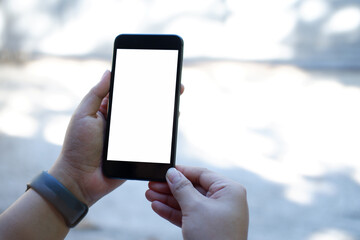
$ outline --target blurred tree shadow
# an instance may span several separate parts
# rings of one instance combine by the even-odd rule
[[[0,46],[0,60],[20,63],[30,55],[34,53],[25,49],[26,42],[30,36],[19,27],[19,24],[23,24],[19,18],[22,14],[29,13],[31,10],[36,11],[32,14],[41,13],[45,13],[51,17],[47,19],[50,21],[51,29],[55,29],[54,27],[62,24],[67,17],[77,9],[80,0],[66,0],[44,1],[36,1],[32,3],[34,5],[24,4],[30,9],[16,10],[17,8],[22,9],[20,1],[2,0],[0,2],[0,10],[2,10],[4,24],[3,22],[2,41],[2,46]],[[40,34],[40,36],[35,37],[36,42],[47,36],[50,33],[46,31]],[[34,23],[31,28],[35,29],[38,27]]]
[[[258,60],[261,62],[287,64],[293,64],[301,67],[312,68],[335,68],[360,69],[360,23],[356,23],[357,19],[351,19],[351,16],[346,20],[355,22],[358,26],[347,31],[327,32],[326,27],[340,12],[347,9],[360,10],[360,2],[356,0],[296,0],[292,6],[296,21],[294,28],[283,41],[293,52],[293,57],[289,59],[281,59],[276,56],[270,60]],[[70,24],[69,19],[79,12],[85,1],[81,0],[72,0],[38,1],[34,1],[33,5],[31,10],[49,16],[50,26],[48,29],[35,36],[30,36],[24,32],[19,30],[18,26],[22,12],[14,11],[15,2],[19,5],[21,1],[1,0],[0,5],[4,13],[3,17],[5,22],[2,37],[3,44],[0,48],[0,59],[19,60],[26,58],[26,54],[34,54],[31,50],[31,45],[29,51],[24,51],[25,48],[29,48],[29,38],[35,38],[30,42],[39,42],[45,38],[53,31],[57,31],[59,26],[66,24]],[[182,10],[171,15],[167,15],[159,20],[152,19],[148,16],[144,16],[146,21],[139,27],[139,31],[148,32],[162,32],[171,24],[181,18],[189,16],[207,21],[212,21],[223,25],[237,9],[230,9],[231,5],[229,1],[216,0],[201,11],[192,11],[190,6],[186,12]],[[98,58],[108,60],[108,50],[111,49],[112,40],[110,41],[99,41],[94,49],[78,57],[83,58]],[[322,5],[325,9],[317,18],[307,19],[301,16],[304,10],[304,5],[311,3],[312,1]],[[317,9],[306,9],[311,14],[316,14]],[[156,2],[147,2],[142,2],[148,7]],[[246,7],[245,2],[238,7]],[[36,23],[35,26],[31,26],[32,30],[37,28]],[[106,6],[111,8],[111,2]],[[28,13],[24,9],[22,13]]]
[[[307,13],[314,15],[319,14],[311,19],[305,19],[298,16],[295,27],[285,40],[286,44],[290,45],[294,52],[294,58],[290,61],[296,65],[308,68],[333,68],[360,69],[360,15],[357,19],[352,16],[344,16],[349,10],[356,14],[360,14],[360,1],[354,0],[335,0],[321,1],[319,0],[315,2],[319,4],[321,9],[306,9]],[[299,16],[305,4],[311,3],[311,0],[299,0],[292,6]],[[342,29],[329,29],[330,23],[337,20],[337,26],[342,24]],[[350,24],[355,27],[351,29],[346,29],[346,24]],[[341,19],[339,19],[339,14],[342,14]]]

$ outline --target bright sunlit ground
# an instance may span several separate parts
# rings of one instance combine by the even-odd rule
[[[251,218],[249,239],[290,239],[307,239],[311,240],[334,239],[358,239],[360,235],[359,227],[360,219],[360,157],[360,114],[358,110],[360,103],[360,71],[325,71],[306,70],[288,66],[219,61],[185,62],[183,73],[185,92],[181,98],[181,111],[177,163],[208,167],[244,184],[248,191]],[[70,116],[82,97],[98,80],[104,71],[110,67],[109,62],[90,60],[78,60],[62,58],[42,58],[20,65],[0,65],[0,182],[9,184],[0,184],[1,200],[0,211],[4,209],[24,191],[26,183],[41,170],[49,168],[58,155]],[[146,182],[128,182],[94,206],[84,222],[67,239],[181,239],[180,230],[156,216],[145,199]]]

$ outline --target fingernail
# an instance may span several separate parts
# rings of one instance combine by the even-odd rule
[[[174,168],[170,168],[167,172],[166,176],[168,180],[172,183],[174,183],[178,182],[181,178],[181,176],[179,172]]]

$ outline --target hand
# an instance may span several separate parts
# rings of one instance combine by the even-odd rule
[[[68,127],[61,153],[55,163],[49,171],[49,173],[59,180],[66,187],[80,200],[90,206],[102,197],[123,183],[124,180],[111,179],[104,177],[101,168],[101,163],[103,147],[104,130],[106,123],[108,96],[110,81],[110,72],[106,71],[97,85],[91,89],[89,93],[85,96],[73,115]]]
[[[152,202],[152,209],[159,215],[174,224],[182,228],[183,235],[184,239],[247,239],[248,225],[249,219],[245,188],[238,183],[205,169],[180,166],[177,166],[178,171],[174,168],[169,169],[166,176],[167,183],[149,182],[149,189],[146,193],[147,199]]]
[[[110,82],[110,72],[106,71],[101,80],[84,98],[73,115],[67,130],[62,150],[57,160],[48,172],[56,178],[81,201],[90,206],[102,197],[123,183],[123,180],[109,179],[103,176],[101,169],[101,160],[103,148],[103,144],[104,130],[106,122],[108,99],[108,94]],[[0,236],[5,239],[64,239],[69,230],[62,216],[51,204],[38,194],[33,189],[29,189],[13,204],[0,215]],[[182,85],[181,92],[185,91]]]
[[[110,84],[110,72],[106,71],[99,82],[84,98],[73,115],[68,127],[61,153],[59,157],[49,172],[71,191],[77,198],[89,206],[93,204],[102,197],[110,192],[122,184],[124,180],[111,179],[104,177],[101,168],[104,132],[107,114],[108,95]],[[181,95],[184,91],[184,86],[181,84]]]

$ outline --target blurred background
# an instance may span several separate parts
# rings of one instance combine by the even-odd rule
[[[56,159],[60,151],[65,131],[72,113],[85,93],[99,80],[105,70],[111,68],[112,46],[114,38],[120,33],[171,33],[181,35],[185,43],[183,78],[185,92],[181,98],[177,164],[207,167],[241,183],[247,188],[250,213],[249,239],[257,240],[264,239],[349,240],[360,239],[360,0],[255,0],[251,1],[229,0],[168,1],[164,0],[48,0],[0,0],[0,213],[4,210],[24,192],[27,182],[40,171],[48,169]],[[154,214],[144,196],[147,186],[147,182],[130,181],[104,198],[91,208],[85,220],[68,235],[67,239],[144,239],[149,240],[182,239],[181,230]]]

